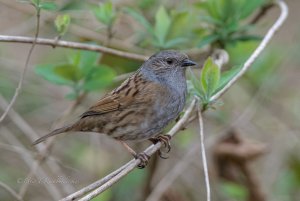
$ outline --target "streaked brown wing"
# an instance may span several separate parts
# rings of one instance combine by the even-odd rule
[[[126,80],[122,85],[110,93],[100,100],[87,111],[82,114],[81,119],[88,116],[99,115],[106,113],[124,109],[134,105],[136,105],[146,101],[147,100],[148,104],[151,104],[152,98],[147,96],[153,96],[156,92],[152,89],[157,89],[157,84],[153,83],[154,82],[145,81],[141,84],[138,83],[141,82],[141,75],[135,73],[135,75]]]

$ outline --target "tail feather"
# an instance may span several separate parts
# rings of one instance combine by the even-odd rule
[[[54,130],[48,134],[38,139],[32,143],[33,146],[38,144],[44,141],[48,138],[56,135],[70,131],[74,128],[73,127],[71,124],[71,126],[67,126],[60,128]]]

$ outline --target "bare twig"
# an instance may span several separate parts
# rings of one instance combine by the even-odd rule
[[[26,59],[25,65],[22,72],[20,76],[19,82],[14,94],[14,95],[5,111],[4,112],[1,116],[0,119],[0,123],[4,120],[8,113],[11,108],[15,102],[19,94],[22,87],[26,71],[27,71],[29,64],[30,59],[33,51],[35,47],[37,39],[39,34],[40,18],[40,8],[37,8],[36,11],[36,30],[35,35],[33,39],[31,47],[28,53],[28,55]]]
[[[235,77],[228,82],[225,87],[221,89],[218,93],[211,97],[211,101],[215,101],[216,100],[220,97],[246,72],[257,58],[262,52],[270,41],[273,36],[276,32],[282,25],[285,20],[286,20],[288,13],[288,8],[285,2],[281,0],[276,1],[276,3],[280,8],[281,12],[281,13],[279,17],[273,25],[268,31],[261,42],[248,59],[247,59],[242,68]]]
[[[141,55],[122,51],[110,48],[104,46],[89,44],[80,43],[76,42],[65,41],[61,40],[57,41],[55,39],[37,38],[36,42],[37,43],[35,44],[52,46],[69,48],[76,49],[80,49],[84,50],[95,51],[110,54],[121,57],[134,60],[143,61],[147,60],[148,56]],[[35,39],[31,37],[15,36],[0,35],[0,42],[9,42],[30,43],[34,43]]]
[[[275,5],[274,3],[271,3],[264,5],[260,10],[254,17],[251,21],[250,24],[255,24],[261,20],[259,19],[262,19],[270,9],[274,7]]]
[[[10,187],[1,181],[0,182],[0,187],[1,187],[11,194],[15,199],[19,201],[23,201],[23,199]]]
[[[12,108],[8,114],[8,115],[14,123],[25,135],[31,142],[38,138],[39,136],[27,122],[16,112]],[[49,168],[50,168],[52,172],[60,175],[64,178],[66,178],[61,170],[59,166],[55,161],[51,161],[47,160],[47,164]],[[68,192],[73,191],[71,190],[75,188],[71,185],[72,184],[66,183],[62,185],[62,189],[66,192]],[[5,99],[0,95],[0,108],[4,109],[7,108],[8,103],[7,103]],[[36,147],[39,152],[43,152],[43,150],[47,147],[43,144],[40,144]]]
[[[209,178],[206,155],[205,151],[204,138],[204,134],[203,121],[201,109],[200,104],[198,101],[198,106],[197,108],[198,112],[198,116],[200,131],[200,138],[201,152],[203,165],[205,180],[206,189],[207,197],[207,201],[210,201],[211,199],[210,189]]]
[[[7,141],[13,145],[17,146],[17,147],[21,157],[30,169],[33,169],[34,164],[35,160],[32,154],[28,153],[29,151],[25,149],[24,145],[5,127],[2,127],[0,131],[1,131],[2,137],[7,140]],[[60,195],[58,187],[54,185],[50,185],[46,183],[42,182],[42,183],[45,187],[49,193],[53,198],[54,199],[58,199],[59,194]],[[41,168],[41,169],[36,170],[35,173],[37,175],[41,178],[50,178],[50,177],[49,173]],[[26,183],[28,184],[31,182],[24,182],[24,183],[22,186]],[[20,197],[22,198],[23,196],[20,192]]]

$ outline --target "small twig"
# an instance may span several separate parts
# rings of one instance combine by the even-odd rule
[[[0,187],[1,187],[11,194],[15,199],[19,201],[23,201],[23,199],[10,187],[1,181],[0,182]]]
[[[35,39],[31,37],[15,36],[0,35],[0,42],[11,42],[28,43],[32,43],[42,45],[46,45],[50,46],[63,47],[68,48],[85,50],[94,51],[105,53],[133,60],[144,61],[148,59],[148,56],[141,55],[122,51],[110,48],[104,46],[89,44],[80,43],[61,40],[57,41],[54,39],[39,38]]]
[[[263,6],[253,19],[250,22],[250,24],[255,24],[261,20],[259,19],[262,19],[266,14],[269,10],[275,6],[274,3],[270,3],[268,4]]]
[[[21,90],[26,72],[28,68],[30,59],[36,44],[39,33],[40,21],[40,8],[36,8],[37,13],[36,14],[36,21],[37,19],[36,26],[36,30],[35,35],[33,39],[32,44],[27,56],[26,60],[25,65],[22,72],[20,76],[19,82],[14,94],[14,95],[5,111],[4,112],[1,116],[0,119],[0,123],[4,120],[7,115],[9,111],[12,107],[16,100]]]
[[[31,170],[32,169],[34,168],[35,160],[33,156],[18,139],[5,127],[3,126],[0,131],[1,131],[2,137],[11,144],[15,146],[18,146],[15,148],[19,149],[17,151],[20,155],[20,156]],[[57,199],[59,194],[59,187],[56,186],[52,184],[48,184],[43,182],[42,183],[45,187],[49,193],[53,198],[53,199]],[[42,168],[35,171],[35,174],[39,176],[39,178],[50,178],[50,176],[49,172],[45,171]],[[26,183],[30,184],[29,183],[31,182],[24,182],[24,184],[22,186]],[[24,196],[20,194],[21,199]]]
[[[200,102],[197,103],[198,107],[197,108],[198,112],[198,116],[200,131],[199,130],[200,136],[201,152],[203,165],[205,180],[206,189],[207,197],[207,201],[209,201],[211,200],[210,187],[209,179],[208,168],[206,156],[205,150],[204,139],[204,134],[203,121],[201,109],[200,104]]]
[[[251,55],[246,61],[243,65],[242,69],[238,72],[238,74],[229,81],[222,90],[221,90],[213,96],[211,97],[210,101],[214,101],[216,100],[224,94],[240,77],[244,75],[244,74],[250,67],[257,58],[262,52],[270,41],[273,36],[276,32],[281,26],[286,19],[288,14],[288,8],[285,2],[281,0],[279,0],[275,3],[280,7],[281,11],[281,12],[279,17],[273,25],[268,31],[261,42]]]

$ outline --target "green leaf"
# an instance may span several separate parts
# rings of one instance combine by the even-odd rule
[[[81,71],[85,76],[87,76],[92,68],[96,65],[101,55],[100,53],[91,51],[81,51],[79,52],[80,56],[80,59],[79,64],[78,64]]]
[[[58,32],[61,36],[65,34],[66,33],[70,23],[71,19],[69,15],[67,14],[63,14],[65,15],[58,15],[55,20],[55,26]]]
[[[211,34],[213,35],[210,35],[203,37],[203,39],[198,43],[197,47],[201,48],[202,47],[203,47],[216,41],[219,39],[219,35],[215,34]]]
[[[87,76],[89,73],[92,67],[96,64],[99,59],[101,55],[101,54],[96,52],[90,51],[81,50],[79,51],[75,51],[70,54],[69,58],[69,62],[73,65],[78,67],[83,76]]]
[[[186,38],[176,38],[169,40],[165,43],[164,47],[167,48],[173,48],[179,46],[179,45],[184,43],[188,41],[188,39]]]
[[[57,5],[53,2],[41,2],[40,4],[39,2],[39,7],[40,9],[52,11],[57,9]]]
[[[222,73],[221,76],[219,84],[216,90],[214,91],[217,92],[224,88],[227,83],[240,71],[243,66],[241,65],[233,67],[231,69]]]
[[[64,65],[59,65],[54,67],[54,73],[63,78],[71,81],[75,83],[77,83],[82,77],[82,76],[77,66],[72,65],[68,64],[62,64]]]
[[[154,34],[154,30],[153,30],[152,26],[148,20],[140,13],[131,8],[126,8],[123,10],[127,13],[143,26],[144,26],[145,30],[146,29],[148,33],[153,34]]]
[[[97,90],[102,89],[106,87],[112,83],[114,76],[115,78],[115,72],[108,66],[104,65],[100,65],[98,66],[94,66],[91,71],[92,71],[88,78],[86,78],[84,83],[82,87],[84,90],[89,91]]]
[[[182,11],[178,12],[177,10],[171,12],[171,16],[172,22],[168,33],[168,37],[170,37],[174,38],[186,36],[191,34],[193,27],[194,26],[191,26],[190,22],[192,19],[190,12],[186,11]]]
[[[227,196],[234,199],[239,200],[245,200],[247,196],[247,189],[241,185],[230,182],[226,182],[221,185],[221,192],[222,192]]]
[[[237,36],[234,36],[230,39],[235,42],[242,41],[258,41],[262,40],[262,37],[261,36],[253,35],[241,35]]]
[[[41,0],[31,0],[31,2],[35,7],[39,7],[40,1]]]
[[[155,23],[154,32],[155,36],[160,44],[164,44],[170,28],[171,22],[171,20],[167,12],[163,6],[161,6],[158,10],[155,16]]]
[[[52,83],[60,85],[65,85],[72,86],[74,85],[74,81],[66,76],[64,75],[60,75],[59,73],[55,72],[55,68],[61,68],[61,66],[66,66],[69,64],[56,65],[58,64],[47,64],[45,65],[37,65],[34,71],[35,71],[36,74],[41,76],[45,79]]]
[[[112,2],[108,1],[110,2],[102,3],[97,7],[93,9],[93,11],[97,19],[104,24],[108,26],[111,26],[113,23],[116,17],[116,13],[113,7],[113,6]]]
[[[205,93],[207,100],[211,96],[218,86],[219,85],[220,75],[220,71],[219,67],[215,64],[211,58],[208,58],[205,63],[201,75],[201,83],[204,94]]]
[[[244,19],[251,15],[255,10],[262,6],[265,2],[265,0],[254,0],[248,1],[250,0],[244,0],[242,5],[240,11],[241,14],[240,19]]]

